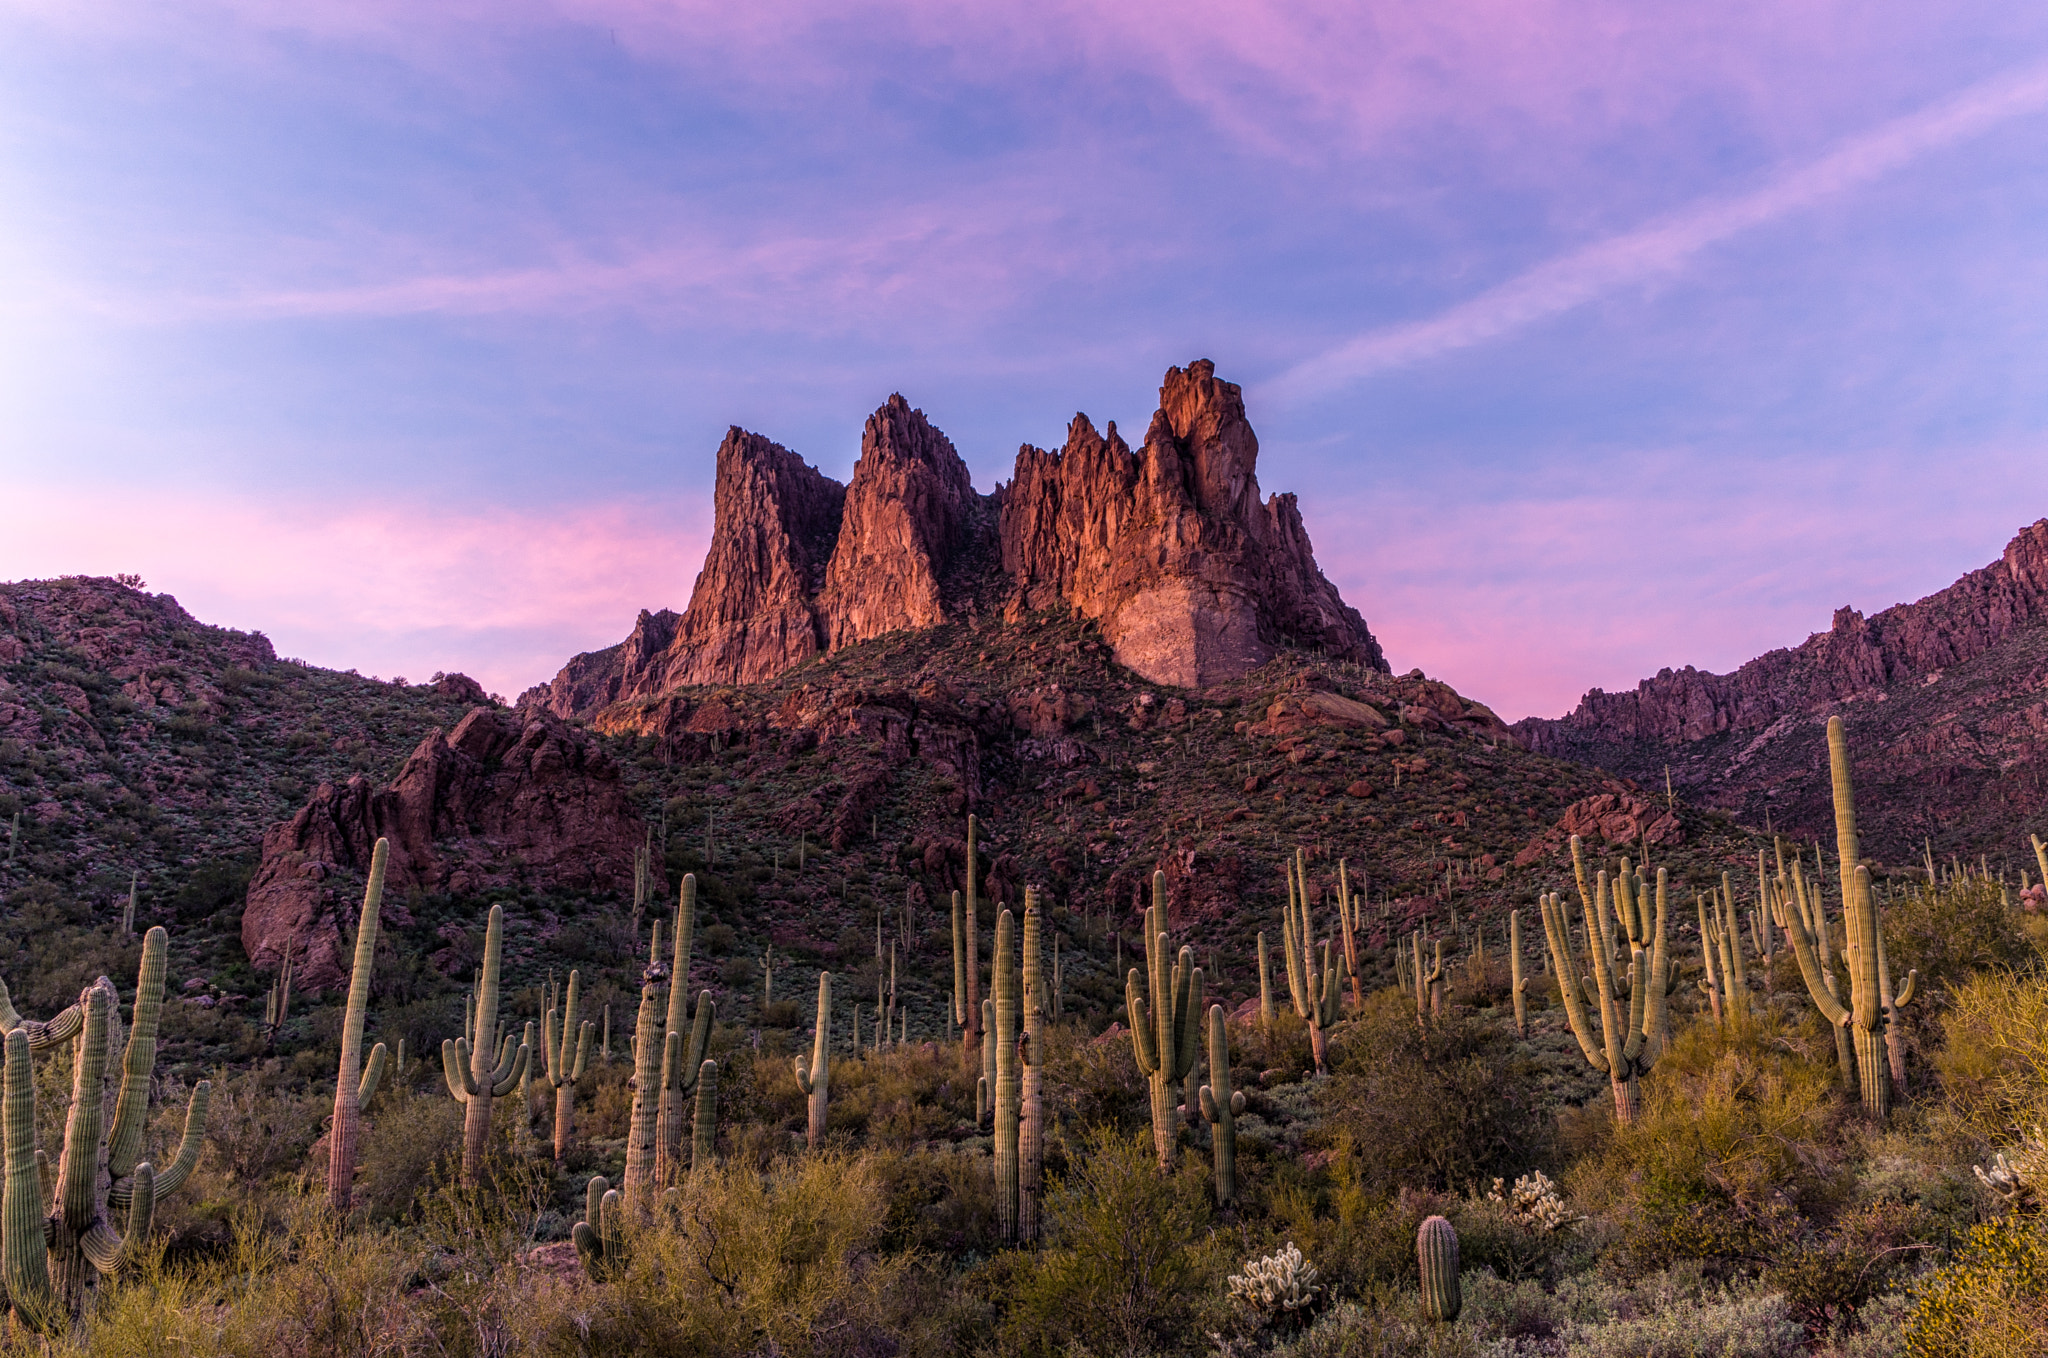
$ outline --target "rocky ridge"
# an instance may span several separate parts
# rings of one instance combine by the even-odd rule
[[[1319,572],[1293,495],[1262,496],[1256,476],[1257,440],[1245,416],[1241,391],[1200,361],[1168,372],[1144,445],[1133,453],[1110,424],[1105,435],[1077,415],[1061,450],[1021,448],[1012,480],[988,496],[976,495],[958,451],[922,414],[895,395],[868,420],[851,484],[843,488],[763,437],[732,429],[719,450],[714,536],[687,612],[642,613],[631,636],[617,647],[576,657],[550,683],[523,694],[520,702],[567,718],[678,687],[765,682],[809,659],[884,635],[979,617],[984,605],[1012,620],[1061,607],[1097,623],[1116,660],[1150,682],[1197,690],[1244,676],[1289,646],[1384,670],[1385,658],[1364,622]]]
[[[2016,534],[1998,560],[1929,597],[1866,617],[1849,606],[1836,611],[1830,629],[1720,675],[1668,668],[1626,693],[1590,692],[1565,718],[1516,722],[1515,734],[1534,751],[1593,764],[1661,788],[1667,766],[1672,785],[1690,799],[1810,837],[1830,833],[1824,728],[1828,715],[1843,715],[1853,735],[1868,843],[1880,855],[1910,860],[1924,840],[1962,853],[2014,847],[2048,815],[2048,519]]]

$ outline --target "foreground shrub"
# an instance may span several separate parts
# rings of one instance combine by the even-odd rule
[[[1946,1041],[1933,1059],[1951,1106],[1967,1121],[1973,1131],[1989,1143],[2007,1142],[2048,1113],[2048,979],[2002,970],[1980,973],[1955,988],[1941,1023]]]
[[[1975,1358],[2048,1352],[2048,1233],[2038,1219],[2008,1217],[1973,1228],[1956,1257],[1913,1289],[1914,1305],[1905,1324],[1905,1352],[1913,1358]]]

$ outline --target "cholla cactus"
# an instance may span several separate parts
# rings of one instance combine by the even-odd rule
[[[1988,1171],[1984,1166],[1974,1167],[1975,1177],[2009,1209],[2024,1210],[2038,1204],[2040,1187],[2048,1181],[2048,1140],[2037,1125],[2010,1153],[1997,1152]]]
[[[1322,1290],[1316,1270],[1292,1241],[1273,1255],[1247,1261],[1241,1273],[1230,1276],[1227,1281],[1231,1300],[1253,1312],[1262,1323],[1303,1312],[1314,1305]]]
[[[1510,1190],[1502,1178],[1495,1178],[1487,1200],[1505,1207],[1509,1215],[1518,1223],[1548,1232],[1586,1219],[1573,1215],[1558,1195],[1556,1185],[1541,1170],[1518,1177]]]

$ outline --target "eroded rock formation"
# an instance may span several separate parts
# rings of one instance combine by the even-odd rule
[[[719,450],[714,537],[686,613],[642,613],[632,636],[618,647],[574,658],[553,681],[521,699],[561,716],[587,715],[623,699],[656,697],[674,687],[767,681],[813,656],[894,632],[959,620],[958,600],[997,599],[1010,618],[1062,605],[1096,622],[1118,661],[1153,682],[1198,689],[1244,675],[1288,645],[1384,670],[1384,657],[1368,628],[1319,571],[1293,495],[1262,497],[1256,475],[1257,440],[1245,416],[1241,392],[1203,361],[1168,371],[1144,446],[1134,453],[1110,425],[1105,435],[1077,415],[1059,452],[1022,448],[1012,481],[985,498],[974,493],[967,467],[947,438],[900,396],[892,396],[868,421],[851,486],[844,488],[761,436],[732,430]]]
[[[550,716],[482,707],[473,709],[447,734],[437,729],[419,744],[394,780],[380,788],[359,775],[342,784],[322,783],[296,815],[265,832],[260,865],[251,883],[242,922],[242,945],[258,969],[275,969],[290,947],[299,984],[315,989],[346,980],[336,913],[348,914],[377,837],[388,837],[387,912],[411,889],[464,894],[515,881],[538,886],[629,890],[644,828],[625,797],[616,768],[596,740]]]

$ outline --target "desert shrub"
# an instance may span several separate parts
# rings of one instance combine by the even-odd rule
[[[891,1251],[914,1250],[967,1260],[988,1256],[997,1246],[992,1162],[984,1155],[944,1148],[903,1153],[879,1152],[871,1157],[876,1173],[881,1177],[888,1204],[882,1242]]]
[[[1568,1351],[1576,1358],[1688,1358],[1708,1354],[1721,1358],[1797,1358],[1805,1352],[1803,1329],[1790,1315],[1784,1298],[1763,1289],[1740,1288],[1727,1291],[1710,1291],[1695,1296],[1651,1294],[1622,1314],[1599,1322],[1570,1324],[1561,1332]]]
[[[396,1089],[379,1093],[365,1113],[365,1128],[359,1145],[355,1200],[375,1217],[399,1217],[410,1213],[417,1196],[438,1171],[444,1176],[460,1149],[462,1109],[441,1091],[430,1089],[420,1092]]]
[[[1611,1214],[1624,1233],[1613,1263],[1626,1271],[1650,1273],[1684,1259],[1759,1261],[1771,1258],[1778,1242],[1801,1230],[1801,1213],[1816,1214],[1831,1205],[1837,1189],[1829,1132],[1842,1111],[1829,1073],[1801,1055],[1771,1015],[1763,1014],[1739,1033],[1702,1022],[1677,1035],[1644,1086],[1643,1112],[1631,1126],[1615,1126],[1606,1148],[1577,1163],[1567,1178],[1581,1199]]]
[[[201,1166],[218,1172],[222,1189],[248,1194],[282,1175],[301,1169],[332,1108],[332,1091],[297,1093],[266,1084],[259,1071],[233,1072],[215,1079],[208,1112],[207,1151]]]
[[[1983,972],[1956,986],[1941,1020],[1944,1042],[1933,1059],[1949,1102],[1986,1141],[2004,1141],[2048,1115],[2048,978],[2001,969]]]
[[[1888,963],[1895,983],[1902,982],[1908,969],[1919,970],[1922,985],[1941,993],[1964,983],[1981,970],[2021,966],[2033,956],[2033,949],[2014,912],[2006,908],[1999,883],[1971,877],[1936,890],[1918,889],[1896,899],[1885,910],[1883,923]]]
[[[774,1352],[789,1355],[883,1353],[921,1346],[906,1342],[936,1321],[934,1300],[914,1257],[876,1255],[887,1206],[881,1177],[866,1160],[822,1154],[776,1164],[763,1176],[748,1166],[727,1166],[691,1175],[673,1210],[629,1234],[630,1266],[573,1315],[565,1308],[548,1316],[533,1339],[539,1351],[714,1355]]]
[[[1515,1055],[1509,1034],[1484,1021],[1455,1017],[1419,1026],[1410,1003],[1399,991],[1382,991],[1370,996],[1354,1022],[1338,1027],[1330,1043],[1335,1074],[1318,1098],[1328,1128],[1373,1151],[1366,1172],[1369,1187],[1388,1193],[1403,1187],[1441,1190],[1488,1183],[1495,1177],[1513,1177],[1547,1161],[1552,1121],[1540,1101],[1535,1070]]]
[[[2048,1351],[2048,1233],[2039,1219],[2007,1217],[1975,1227],[1950,1263],[1932,1273],[1913,1289],[1913,1305],[1904,1325],[1904,1352],[1914,1358],[1974,1358]]]
[[[1223,1276],[1237,1262],[1204,1249],[1210,1212],[1208,1178],[1192,1157],[1183,1157],[1176,1171],[1160,1174],[1149,1134],[1125,1135],[1108,1127],[1092,1131],[1071,1154],[1068,1169],[1050,1185],[1043,1204],[1047,1246],[1037,1259],[1017,1265],[1005,1338],[1006,1351],[1048,1355],[1065,1353],[1075,1344],[1117,1353],[1174,1352],[1200,1346],[1201,1336],[1221,1323],[1225,1312]]]

